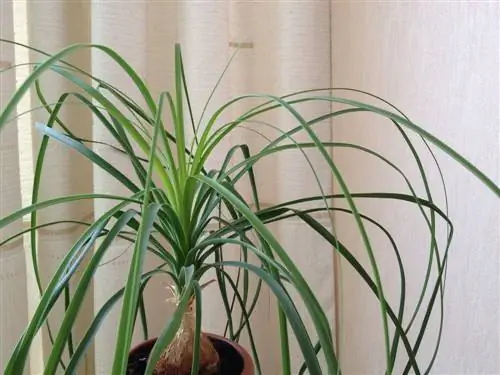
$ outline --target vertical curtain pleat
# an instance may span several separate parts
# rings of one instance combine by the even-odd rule
[[[227,43],[229,49],[226,59],[232,59],[225,79],[228,85],[228,100],[251,93],[268,91],[274,80],[265,80],[263,66],[267,66],[274,72],[274,67],[269,60],[273,53],[273,49],[268,48],[267,40],[273,40],[269,21],[274,15],[271,11],[267,18],[260,18],[267,13],[261,8],[267,8],[266,4],[249,1],[230,1]],[[258,302],[251,318],[252,336],[263,373],[274,373],[280,371],[279,366],[277,305],[265,283],[261,289]],[[263,136],[271,134],[266,127],[249,121],[240,125],[226,140],[221,151],[240,144],[248,146],[251,153],[255,153],[267,143]],[[259,203],[255,203],[248,179],[238,184],[242,194],[254,208],[267,206],[269,202],[269,187],[266,176],[258,175],[264,170],[272,170],[275,166],[275,159],[271,157],[262,160],[253,167],[256,172],[256,181],[259,191]],[[259,102],[267,99],[246,99],[237,102],[228,109],[226,121],[233,121]],[[249,279],[248,302],[244,308],[248,309],[255,295],[258,279],[250,272]],[[243,260],[242,248],[234,247],[233,254],[225,252],[225,259]],[[251,349],[250,333],[244,330],[240,341],[247,348]],[[259,265],[258,258],[248,251],[248,261]],[[236,164],[244,158],[240,150],[236,155],[232,164]],[[237,277],[237,269],[228,269],[234,276],[234,281]],[[232,316],[238,317],[240,308],[236,308]],[[259,120],[269,120],[269,116],[259,116]],[[275,232],[276,224],[269,227]],[[244,294],[243,288],[239,289],[240,294]],[[236,318],[235,323],[240,321]]]
[[[127,6],[117,7],[115,2],[93,2],[92,13],[92,42],[109,46],[122,55],[133,68],[146,82],[157,100],[160,92],[171,90],[173,66],[173,43],[177,36],[176,2],[129,2]],[[111,247],[103,260],[103,264],[99,269],[94,280],[95,291],[94,302],[96,311],[119,289],[124,286],[130,266],[134,244],[118,238]],[[166,300],[170,297],[167,288],[170,282],[163,276],[156,276],[149,282],[145,292],[145,302],[149,332],[157,336],[170,317],[171,306]],[[96,373],[110,373],[115,346],[117,327],[119,323],[121,300],[107,318],[96,337]],[[92,73],[113,84],[139,103],[143,108],[147,108],[139,93],[129,78],[109,57],[97,51],[92,57]],[[126,195],[132,194],[105,172],[95,166],[94,171],[94,191]],[[125,158],[106,146],[96,144],[95,151],[118,168],[133,180],[137,182],[132,166]],[[94,121],[94,139],[116,145],[109,132],[99,122]],[[95,201],[95,214],[100,215],[116,203],[103,201]],[[145,339],[139,321],[134,332],[133,344]],[[158,265],[160,261],[148,253],[145,265],[146,270]]]
[[[117,6],[115,2],[99,1],[92,4],[92,33],[91,40],[95,43],[108,45],[124,57],[132,66],[140,76],[144,76],[147,70],[146,58],[147,34],[147,7],[145,2],[131,2],[124,6]],[[102,265],[98,270],[94,279],[94,304],[96,313],[106,301],[119,289],[125,285],[132,255],[134,245],[124,239],[117,239],[109,249],[103,259]],[[111,372],[114,351],[120,315],[121,299],[109,314],[95,337],[95,347],[96,373],[106,374]],[[92,73],[97,77],[104,79],[143,104],[137,89],[133,90],[133,83],[109,56],[101,52],[95,51],[92,56]],[[94,167],[94,191],[127,196],[132,193],[126,188],[98,167]],[[104,145],[95,145],[93,150],[128,176],[133,178],[134,172],[129,162],[121,155]],[[94,139],[103,142],[119,146],[104,126],[97,121],[93,122]],[[102,200],[93,202],[97,218],[113,206],[115,202]],[[141,339],[136,325],[134,336],[134,343]]]
[[[0,247],[0,342],[0,369],[4,368],[11,354],[14,347],[26,326],[28,317],[27,281],[25,257],[22,236]],[[0,217],[4,217],[21,207],[17,121],[13,119],[0,134]],[[13,39],[13,9],[11,0],[0,0],[0,38]],[[4,71],[0,75],[0,108],[4,107],[15,89],[15,69]],[[0,43],[0,70],[7,69],[15,64],[13,44]],[[6,228],[0,229],[0,242],[6,239],[22,230],[22,220],[19,219]],[[29,366],[26,367],[25,374],[29,374]]]
[[[268,66],[273,66],[274,86],[260,84],[255,90],[283,95],[308,89],[329,87],[331,66],[329,1],[301,2],[280,1],[275,3],[275,18],[270,22],[272,34],[273,52],[269,51],[273,59]],[[334,249],[300,220],[292,218],[278,224],[276,230],[284,246],[293,260],[299,265],[301,271],[323,307],[330,321],[334,338],[336,334],[333,324],[334,271],[333,266]],[[273,193],[266,199],[274,204],[307,196],[318,196],[332,194],[332,180],[331,171],[321,154],[316,150],[293,151],[280,154],[276,159],[276,170],[265,167],[259,173],[261,179],[269,178],[275,184]],[[308,121],[330,110],[330,103],[298,104],[293,107],[300,110],[303,120]],[[296,292],[290,290],[291,296],[294,300],[314,343],[318,337],[307,309]],[[300,124],[289,111],[279,110],[273,120],[281,132],[290,130]],[[309,128],[323,141],[331,140],[331,122],[326,120]],[[298,344],[293,336],[291,340],[292,364],[292,373],[298,373],[303,360]],[[313,141],[305,131],[301,131],[285,143]],[[331,221],[331,216],[324,212],[311,215],[328,228]],[[303,209],[331,204],[330,200],[319,200],[301,205]],[[318,95],[326,94],[321,91]],[[264,65],[262,71],[267,69]]]
[[[174,0],[166,2],[146,2],[145,14],[147,18],[146,26],[147,40],[145,47],[144,78],[155,100],[159,100],[159,95],[166,91],[172,91],[173,85],[173,71],[174,52],[173,45],[178,36],[178,27],[177,23],[178,5]],[[166,274],[159,274],[150,280],[144,292],[144,298],[147,321],[150,337],[156,337],[165,328],[174,306],[169,299],[171,297],[168,287],[172,283]],[[146,253],[145,269],[150,270],[162,263],[153,253]],[[171,117],[167,107],[165,107],[163,117],[167,129],[172,129]],[[136,336],[138,341],[144,338],[141,328],[141,335]],[[163,245],[168,247],[167,241],[162,241]]]
[[[87,1],[56,2],[34,1],[27,2],[29,44],[50,54],[74,43],[85,43],[89,41],[89,23],[90,9]],[[91,164],[80,155],[54,140],[50,140],[47,150],[40,182],[39,200],[74,194],[90,193],[92,189]],[[46,285],[57,268],[60,261],[84,230],[86,226],[70,223],[51,226],[38,230],[37,254],[42,285]],[[38,225],[61,220],[93,221],[93,209],[91,201],[80,201],[75,203],[59,205],[40,211],[38,217]],[[74,98],[69,98],[70,104],[63,105],[60,117],[66,126],[78,136],[84,139],[92,139],[92,132],[90,112]],[[53,105],[64,92],[75,91],[75,86],[51,71],[39,82],[47,102]],[[92,319],[92,293],[88,294],[81,310],[73,332],[75,344],[79,341]],[[70,62],[85,70],[90,69],[90,54],[88,48],[65,57],[66,61]],[[64,313],[64,301],[62,297],[49,316],[49,322],[55,335]],[[50,115],[43,109],[39,109],[32,112],[32,122],[45,123]],[[33,130],[33,155],[36,162],[42,138],[37,130]],[[92,355],[88,355],[81,369],[82,374],[91,372],[93,367]],[[44,329],[43,344],[45,356],[49,355],[51,346],[48,332]],[[32,52],[30,58],[33,63],[42,62],[46,58],[41,54]],[[37,108],[41,103],[32,90],[32,106]],[[70,289],[74,289],[78,280],[78,274],[72,281]]]
[[[218,81],[227,62],[228,52],[227,42],[228,24],[228,8],[227,3],[213,2],[179,1],[178,20],[178,41],[181,45],[190,97],[193,107],[193,115],[197,126],[205,105]],[[203,330],[209,332],[224,332],[226,314],[219,290],[214,284],[203,290],[202,301],[203,305],[202,314]],[[228,96],[228,80],[223,80],[207,107],[200,124],[200,132],[204,129],[209,118],[213,112]],[[221,161],[223,156],[217,150],[214,157],[210,159],[208,169],[215,167],[214,163]],[[204,276],[208,279],[215,279],[215,272],[209,272]],[[223,123],[228,119],[224,116],[217,122],[217,126]],[[193,133],[191,129],[188,134],[192,140]],[[185,114],[185,119],[190,118]]]

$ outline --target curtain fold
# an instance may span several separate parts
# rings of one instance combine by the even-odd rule
[[[26,264],[23,248],[23,238],[21,237],[0,247],[0,369],[4,367],[28,321],[28,308]],[[15,117],[5,130],[0,133],[0,217],[4,217],[21,207],[18,136]],[[0,0],[0,38],[13,39],[14,34],[13,25],[13,9],[11,0]],[[5,105],[15,89],[15,69],[0,73],[0,109]],[[7,69],[15,64],[14,46],[12,44],[0,43],[0,70]],[[6,239],[22,230],[22,221],[18,220],[10,226],[0,230],[0,241]],[[29,367],[25,370],[25,374],[29,374]]]
[[[89,41],[90,4],[86,1],[78,0],[69,2],[27,1],[28,40],[30,45],[49,53],[53,53],[71,44]],[[87,193],[92,190],[92,169],[90,163],[81,156],[54,140],[49,140],[40,181],[38,200],[44,200],[60,196]],[[86,226],[73,223],[63,223],[37,230],[37,254],[42,288],[47,284],[58,266],[60,261],[79,237]],[[63,204],[40,211],[37,218],[37,224],[44,224],[61,220],[71,220],[91,223],[94,216],[91,201],[78,201],[77,203]],[[79,104],[75,98],[69,97],[68,100],[71,104],[63,106],[60,117],[66,126],[79,137],[86,139],[92,139],[91,117],[89,111]],[[58,101],[61,93],[75,91],[75,86],[52,71],[40,80],[40,86],[46,100],[51,106]],[[91,294],[86,298],[73,333],[75,342],[80,340],[91,321],[93,311]],[[33,108],[39,108],[31,113],[32,124],[46,124],[50,113],[41,108],[42,102],[38,100],[34,89],[31,94]],[[56,334],[64,313],[64,300],[60,299],[49,316],[50,329]],[[67,57],[66,60],[86,70],[90,69],[90,52],[86,50]],[[40,132],[33,128],[32,132],[34,164],[36,165],[42,139]],[[44,329],[42,335],[44,358],[50,354],[51,342],[48,331]],[[85,362],[79,374],[86,374],[93,371],[93,360],[91,355],[85,358]],[[30,61],[35,62],[43,61],[46,57],[36,52],[30,52]],[[79,275],[72,282],[69,292],[77,286]]]
[[[174,55],[169,51],[176,36],[176,28],[167,25],[175,25],[175,8],[167,2],[131,2],[120,8],[113,2],[94,2],[92,9],[92,28],[91,39],[93,43],[108,45],[122,55],[138,74],[145,79],[157,95],[168,88],[162,86],[171,80],[172,72],[171,61],[166,60]],[[118,238],[111,247],[103,260],[103,266],[99,268],[94,279],[94,303],[96,312],[119,288],[124,286],[129,269],[134,244]],[[157,276],[149,282],[145,294],[145,305],[147,309],[148,324],[151,334],[158,334],[167,321],[172,306],[165,301],[170,297],[167,290],[168,280]],[[119,319],[119,307],[122,302],[118,302],[101,327],[95,341],[96,373],[109,373],[111,369]],[[109,56],[96,51],[92,56],[92,73],[114,85],[142,105],[141,97],[130,80]],[[130,194],[125,187],[119,185],[105,172],[96,167],[93,172],[94,176],[94,191],[125,195]],[[106,146],[96,145],[94,150],[131,178],[135,175],[132,167],[122,156]],[[101,123],[94,122],[94,139],[114,145],[113,139]],[[105,212],[115,202],[95,201],[94,206],[97,217]],[[133,345],[144,339],[138,323],[134,332]],[[149,269],[158,264],[158,260],[148,253],[145,266]]]

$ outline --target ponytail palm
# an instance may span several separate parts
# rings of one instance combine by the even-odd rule
[[[341,373],[335,332],[313,290],[283,244],[269,229],[269,224],[292,219],[301,221],[348,263],[370,289],[379,305],[387,374],[393,373],[397,353],[403,353],[406,361],[404,373],[429,373],[439,346],[439,337],[430,363],[417,363],[417,357],[431,314],[442,315],[445,270],[454,227],[444,209],[436,205],[421,159],[408,134],[415,133],[427,143],[442,150],[471,172],[499,197],[500,189],[479,170],[450,147],[414,123],[393,107],[391,111],[379,107],[336,96],[346,90],[312,90],[279,97],[268,95],[248,95],[235,98],[220,107],[200,123],[193,118],[180,48],[175,49],[175,90],[155,97],[141,78],[126,61],[110,48],[98,45],[73,45],[49,57],[34,70],[1,111],[0,129],[9,124],[19,100],[32,88],[49,116],[47,122],[36,126],[43,136],[36,162],[32,204],[0,219],[0,229],[26,215],[31,217],[30,229],[34,271],[41,291],[41,299],[27,328],[19,340],[4,372],[8,375],[22,374],[35,334],[44,326],[53,306],[66,290],[85,257],[91,256],[69,300],[65,300],[66,310],[59,330],[51,334],[52,348],[45,365],[44,374],[53,374],[59,366],[69,375],[75,371],[109,312],[118,301],[122,301],[112,374],[125,374],[137,314],[147,329],[141,293],[150,279],[162,274],[170,275],[177,298],[176,310],[160,334],[149,358],[146,374],[151,374],[162,354],[173,341],[190,309],[194,309],[192,375],[197,373],[201,343],[202,279],[210,271],[214,271],[228,321],[228,336],[237,341],[244,330],[248,332],[257,371],[261,372],[250,320],[263,283],[271,290],[278,304],[281,363],[284,374],[292,374],[288,335],[293,334],[299,345],[305,363],[300,371],[315,375]],[[428,249],[429,262],[418,303],[413,311],[405,311],[405,265],[391,234],[379,222],[361,212],[357,203],[362,200],[400,201],[415,207],[426,224],[431,240]],[[318,194],[262,208],[254,166],[271,156],[285,152],[300,152],[309,163],[306,152],[312,149],[322,156],[340,190],[335,194],[326,194],[318,181]],[[42,286],[39,278],[35,234],[38,228],[37,213],[45,208],[79,200],[109,200],[115,204],[91,223],[80,222],[86,230],[68,251],[48,285]],[[128,190],[126,195],[112,195],[99,192],[40,200],[38,193],[48,142],[58,142],[78,152]],[[395,163],[373,150],[359,145],[321,139],[316,130],[318,123],[364,111],[387,119],[387,123],[397,129],[419,167],[419,180],[411,181]],[[72,348],[72,329],[97,268],[111,245],[118,237],[133,243],[133,254],[126,283],[98,311],[82,340]],[[331,154],[334,148],[349,148],[380,160],[400,174],[408,188],[406,193],[351,192]],[[113,139],[113,148],[129,161],[134,175],[119,169],[92,149],[92,143],[102,141],[81,139],[70,130],[58,114],[70,101],[88,108]],[[266,146],[252,153],[246,144],[236,145],[228,150],[222,163],[216,169],[208,169],[208,160],[235,129],[254,124],[276,128],[259,120],[262,115],[279,111],[288,113],[295,127],[270,140]],[[108,55],[134,84],[141,97],[136,100],[112,85],[65,62],[70,55],[83,48],[97,49]],[[392,306],[386,297],[367,223],[376,225],[390,240],[399,263],[401,291],[399,304]],[[366,267],[338,237],[332,227],[317,220],[315,213],[340,213],[353,217],[369,263]],[[76,85],[77,91],[61,93],[57,103],[48,103],[39,80],[49,70]],[[299,109],[311,103],[337,103],[341,109],[306,118]],[[221,124],[222,116],[240,102],[256,103],[229,122]],[[144,259],[148,251],[161,261],[161,267],[145,270]],[[225,260],[225,248],[236,245],[241,250],[240,260]],[[437,221],[448,225],[444,246],[438,246]],[[247,282],[252,274],[259,280],[255,293],[250,293]],[[249,184],[251,196],[246,198],[238,187],[243,183]],[[417,196],[415,184],[424,184],[426,195]],[[69,347],[70,361],[62,361],[62,352]],[[24,234],[20,233],[1,241],[0,246]],[[417,325],[415,315],[422,313],[425,318]],[[307,309],[299,314],[299,298]],[[233,268],[238,269],[236,278],[228,271]],[[306,320],[312,322],[312,328],[306,329]],[[165,118],[173,125],[169,132]],[[318,352],[324,357],[324,364],[318,358]],[[234,313],[236,305],[242,314]]]

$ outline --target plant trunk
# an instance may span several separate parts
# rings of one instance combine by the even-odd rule
[[[185,314],[178,332],[173,340],[162,354],[155,367],[153,375],[190,375],[193,358],[193,348],[195,333],[195,315],[193,299],[190,303],[189,307]],[[217,373],[219,362],[219,357],[217,352],[209,339],[205,334],[201,333],[200,349],[199,368],[198,375],[213,375]]]

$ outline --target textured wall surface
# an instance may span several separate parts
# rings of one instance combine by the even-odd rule
[[[497,2],[353,2],[333,2],[332,17],[333,86],[358,88],[378,94],[398,106],[414,121],[446,142],[486,172],[495,182],[499,183],[500,123],[499,112],[500,96],[499,69],[500,7]],[[455,222],[455,237],[450,252],[445,301],[445,321],[442,346],[432,374],[467,375],[500,373],[499,257],[500,243],[500,207],[498,199],[466,171],[441,153],[437,152],[447,184],[451,219]],[[378,374],[384,360],[379,313],[372,295],[353,278],[353,274],[345,266],[343,312],[346,374]],[[427,239],[423,225],[415,213],[400,205],[378,205],[362,202],[362,209],[378,218],[393,232],[410,267],[407,273],[408,291],[408,308],[414,308],[417,296],[415,287],[422,284],[422,272],[427,262]],[[373,148],[396,161],[409,176],[415,177],[417,173],[414,162],[403,149],[400,134],[391,130],[391,125],[372,117],[360,116],[334,124],[335,140],[350,140]],[[353,191],[377,191],[402,188],[401,178],[373,159],[359,154],[340,151],[335,155]],[[387,292],[394,297],[399,291],[393,255],[384,236],[376,235],[374,245],[379,262],[384,263],[382,277],[388,284]],[[361,247],[352,224],[338,215],[337,228],[351,245]],[[425,363],[431,355],[438,323],[434,317],[419,356]],[[429,158],[425,158],[432,185],[439,186],[439,177]],[[445,202],[439,187],[434,199],[440,204]]]

